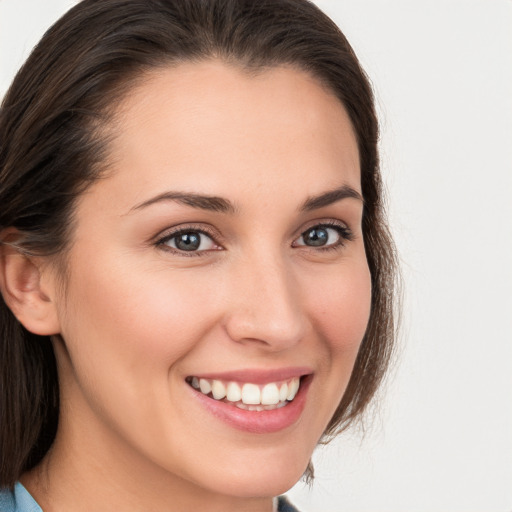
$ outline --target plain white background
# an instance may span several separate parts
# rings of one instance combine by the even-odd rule
[[[364,439],[354,430],[314,455],[317,478],[311,490],[299,484],[289,494],[298,508],[310,512],[512,512],[512,62],[512,0],[317,0],[317,4],[335,20],[347,36],[371,78],[376,91],[382,127],[382,166],[389,197],[391,222],[399,250],[405,282],[405,294],[400,356],[376,415]],[[0,98],[16,71],[46,28],[74,2],[70,0],[0,0]]]

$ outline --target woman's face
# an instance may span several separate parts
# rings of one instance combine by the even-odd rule
[[[111,128],[115,136],[110,148],[110,173],[90,187],[77,204],[75,229],[69,254],[65,291],[56,302],[63,341],[55,342],[62,388],[61,428],[57,442],[111,473],[129,480],[147,476],[184,482],[200,491],[240,496],[269,496],[284,492],[301,476],[315,447],[345,391],[369,317],[371,288],[361,229],[362,206],[357,144],[348,116],[338,100],[304,72],[289,68],[267,69],[254,77],[220,61],[180,65],[155,72],[126,97]]]

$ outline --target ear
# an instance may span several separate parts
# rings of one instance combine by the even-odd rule
[[[29,331],[38,335],[54,335],[61,331],[52,291],[56,288],[49,283],[47,291],[42,284],[42,278],[41,269],[47,267],[42,265],[43,261],[39,258],[26,255],[15,245],[8,243],[0,241],[0,290],[6,303],[21,324]],[[53,282],[54,278],[45,280]],[[49,268],[45,271],[49,274]]]

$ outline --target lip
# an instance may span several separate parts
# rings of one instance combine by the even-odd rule
[[[309,375],[313,373],[312,369],[308,367],[290,367],[286,368],[267,370],[251,369],[217,373],[203,373],[193,376],[200,378],[233,382],[244,382],[256,384],[265,384],[273,382],[278,382],[291,379],[291,378]]]
[[[212,415],[235,429],[255,434],[266,434],[278,432],[286,429],[296,423],[300,418],[306,404],[307,394],[314,375],[310,372],[305,374],[295,372],[288,378],[289,373],[270,372],[257,372],[252,375],[248,373],[231,372],[219,374],[206,374],[201,376],[204,378],[248,382],[260,384],[301,376],[301,384],[298,392],[294,399],[285,406],[280,408],[266,411],[248,411],[221,401],[215,400],[203,394],[199,391],[187,385],[195,400]]]

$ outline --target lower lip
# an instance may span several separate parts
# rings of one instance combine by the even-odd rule
[[[213,415],[236,429],[256,434],[261,434],[278,432],[291,426],[298,421],[305,406],[307,394],[312,377],[312,375],[301,378],[301,384],[298,392],[294,399],[285,406],[277,409],[262,411],[248,411],[218,400],[209,397],[189,386],[197,400]]]

